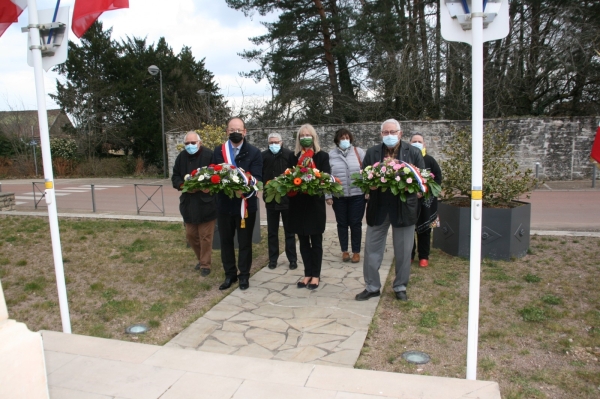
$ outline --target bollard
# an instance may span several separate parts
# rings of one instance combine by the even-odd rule
[[[596,179],[597,167],[596,165],[593,165],[592,180],[592,188],[595,188]]]
[[[95,194],[94,189],[94,184],[91,184],[91,188],[92,204],[93,213],[96,213]]]
[[[538,187],[538,183],[537,180],[539,180],[539,169],[540,163],[538,162],[536,162],[535,167],[535,176],[536,180],[535,189],[539,188]]]

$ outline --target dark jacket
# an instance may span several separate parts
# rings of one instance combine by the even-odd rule
[[[291,232],[301,235],[310,235],[321,234],[325,231],[326,221],[326,208],[324,196],[312,196],[305,194],[300,194],[289,198],[289,207],[288,224]],[[330,173],[329,154],[320,150],[314,155],[313,160],[317,169],[326,173]],[[300,154],[294,155],[294,165],[296,165]]]
[[[273,154],[270,150],[262,151],[263,167],[262,180],[265,185],[269,181],[282,174],[286,169],[295,166],[295,157],[291,150],[283,148],[276,154]],[[265,202],[266,209],[285,210],[289,208],[289,201],[287,196],[281,197],[281,203],[278,203],[274,200],[269,203]],[[263,192],[263,201],[265,197]]]
[[[405,202],[401,201],[399,196],[394,196],[389,189],[384,193],[379,189],[369,191],[370,198],[367,205],[366,216],[366,221],[369,226],[381,225],[388,214],[393,227],[407,227],[415,224],[417,220],[419,212],[419,201],[416,194],[408,194]],[[414,165],[422,170],[425,166],[424,161],[420,150],[413,146],[405,142],[401,141],[394,158]],[[363,167],[371,165],[384,159],[385,155],[385,151],[384,144],[379,144],[368,149],[363,162]]]
[[[199,224],[214,220],[217,216],[216,205],[216,197],[199,191],[195,193],[182,193],[180,197],[180,204],[179,206],[181,214],[185,223]],[[198,168],[207,166],[211,163],[213,152],[209,149],[201,146],[199,150],[196,154],[190,155],[185,150],[180,153],[176,159],[173,167],[172,180],[173,187],[181,191],[185,175]]]
[[[241,168],[255,177],[258,181],[262,181],[262,156],[260,150],[244,140],[239,153],[235,160],[237,167]],[[220,192],[217,196],[217,205],[219,213],[226,213],[232,215],[240,215],[241,203],[242,199],[235,197],[231,198]],[[248,212],[256,212],[258,208],[258,204],[256,192],[253,192],[247,195],[248,201]],[[219,164],[224,163],[224,158],[222,152],[222,144],[215,148],[212,160],[212,164]]]
[[[416,233],[422,233],[428,231],[431,225],[437,218],[437,209],[438,207],[437,198],[432,197],[426,201],[422,198],[420,201],[420,213],[416,225]],[[441,168],[433,157],[429,155],[425,155],[424,158],[425,168],[430,170],[434,175],[434,181],[441,185],[442,181],[442,175]]]

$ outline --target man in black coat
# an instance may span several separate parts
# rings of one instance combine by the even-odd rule
[[[252,237],[258,206],[257,191],[253,191],[245,196],[247,203],[247,216],[242,217],[242,199],[237,197],[231,198],[220,192],[217,199],[219,233],[221,245],[221,256],[225,274],[225,280],[218,289],[224,290],[228,288],[239,279],[239,286],[243,291],[249,287],[249,279],[252,262]],[[227,132],[229,140],[222,145],[216,147],[213,155],[212,164],[226,163],[233,164],[251,174],[257,181],[261,181],[263,164],[261,152],[245,140],[246,132],[244,121],[237,117],[229,120],[227,124]],[[237,231],[238,238],[239,254],[237,269],[234,245],[234,236]]]
[[[396,277],[393,283],[393,287],[397,300],[407,300],[406,290],[409,281],[411,262],[410,256],[414,240],[415,224],[418,217],[420,194],[407,194],[406,202],[401,201],[399,196],[394,196],[390,190],[383,192],[379,189],[371,189],[366,212],[367,230],[366,234],[363,272],[366,286],[364,291],[356,295],[355,299],[360,301],[379,296],[381,287],[379,271],[383,258],[389,226],[392,226],[393,241]],[[389,157],[412,164],[422,170],[425,165],[420,150],[401,140],[402,132],[398,121],[391,119],[385,121],[381,127],[382,144],[374,146],[368,149],[363,162],[363,168]]]
[[[265,204],[267,216],[268,233],[269,269],[276,269],[279,253],[279,228],[280,216],[283,223],[285,238],[285,252],[289,263],[289,267],[292,271],[297,268],[297,258],[295,238],[294,233],[290,232],[288,224],[289,204],[289,200],[287,196],[283,196],[280,203],[273,201]],[[268,137],[268,149],[262,152],[263,166],[262,180],[264,184],[282,174],[286,169],[294,166],[294,155],[292,151],[282,147],[282,136],[278,133],[271,133]]]
[[[195,268],[200,270],[202,276],[209,276],[211,268],[212,245],[217,214],[215,196],[196,190],[181,194],[179,208],[185,224],[187,241],[198,259],[198,264]],[[210,165],[213,155],[213,151],[202,146],[200,137],[195,131],[189,131],[184,138],[185,150],[181,152],[175,160],[172,176],[172,183],[174,188],[181,191],[184,184],[184,178],[194,170]]]

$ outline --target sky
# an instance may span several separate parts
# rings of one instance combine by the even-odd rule
[[[246,72],[257,67],[238,56],[243,50],[255,48],[248,38],[266,33],[266,29],[259,22],[269,20],[256,14],[248,18],[241,12],[228,8],[224,0],[171,0],[167,2],[163,0],[129,0],[129,9],[122,9],[106,12],[98,19],[103,22],[104,28],[113,27],[112,39],[126,38],[126,36],[147,37],[148,43],[155,43],[163,35],[168,43],[177,53],[185,45],[190,46],[196,59],[205,58],[205,67],[213,73],[221,92],[235,111],[249,101],[258,101],[270,98],[270,88],[266,82],[256,83],[250,79],[240,77],[238,72]],[[28,22],[28,9],[19,16],[19,22],[12,24],[0,38],[0,111],[11,110],[37,109],[33,68],[27,65],[27,33],[21,33],[21,27],[26,26]],[[63,79],[56,74],[48,71],[45,75],[45,93],[54,93],[56,89],[56,78]],[[37,0],[38,10],[54,8],[57,0]],[[46,101],[48,109],[58,108],[57,104],[47,94]],[[69,6],[72,15],[74,0],[62,0],[61,6]],[[79,44],[79,40],[69,29],[69,39]]]

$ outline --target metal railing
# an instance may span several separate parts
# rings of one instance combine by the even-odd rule
[[[45,183],[43,182],[32,182],[33,189],[34,205],[34,210],[38,208],[39,201],[40,203],[45,197]],[[41,196],[39,200],[36,199],[36,189],[40,194],[41,192]],[[38,185],[42,185],[40,186],[44,189],[39,189]]]
[[[163,185],[145,184],[134,184],[134,186],[137,212],[138,216],[143,207],[150,203],[154,205],[163,216],[165,215],[164,199],[163,190],[162,191]],[[161,196],[162,206],[160,207],[154,202],[153,198],[155,194],[160,191]],[[146,198],[144,202],[140,207],[138,197],[138,190]],[[150,194],[144,191],[144,187],[155,187],[156,189]],[[144,211],[147,212],[153,212],[151,211]]]

